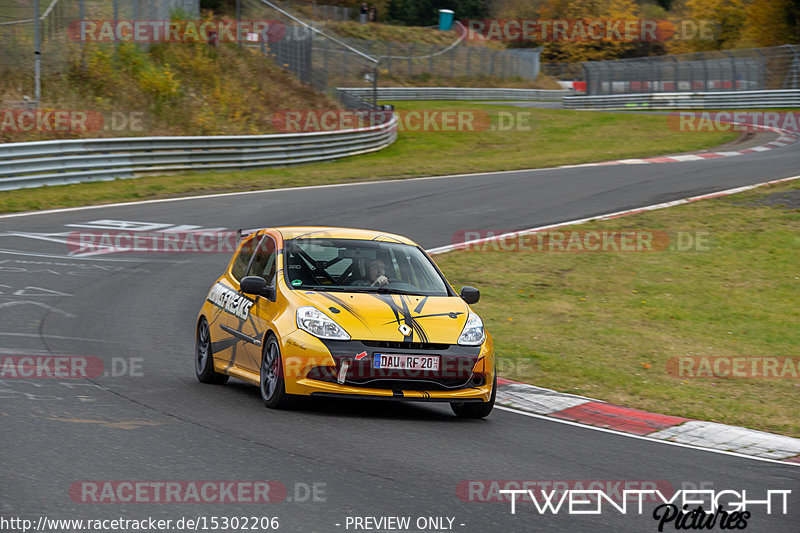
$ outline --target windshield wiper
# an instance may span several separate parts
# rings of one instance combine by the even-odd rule
[[[364,292],[386,294],[398,294],[409,295],[428,296],[432,296],[419,291],[410,291],[399,289],[395,289],[384,287],[355,287],[350,290],[353,292]]]
[[[337,286],[315,285],[309,286],[300,286],[295,289],[298,289],[315,291],[319,291],[326,292],[324,291],[339,292],[350,292],[348,287]]]
[[[325,291],[336,292],[372,293],[387,294],[396,294],[420,296],[447,296],[447,294],[427,293],[420,291],[412,291],[382,287],[358,286],[337,286],[315,285],[303,286],[296,287],[296,290],[305,290],[325,292]]]

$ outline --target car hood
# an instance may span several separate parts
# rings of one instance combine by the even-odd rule
[[[356,293],[313,291],[298,291],[303,301],[300,305],[313,305],[333,319],[348,332],[352,339],[359,340],[456,344],[465,324],[470,310],[467,304],[459,297],[445,297],[368,293]],[[406,335],[402,331],[404,325],[410,329]]]

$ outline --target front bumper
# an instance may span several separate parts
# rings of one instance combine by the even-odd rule
[[[372,341],[324,341],[298,329],[282,339],[286,392],[291,394],[323,396],[368,397],[379,399],[423,401],[490,401],[495,370],[493,346],[489,336],[482,346],[468,347],[455,345],[411,343],[407,344]],[[375,353],[440,356],[440,371],[407,371],[372,369],[372,361]],[[339,372],[345,362],[349,367],[342,383],[338,382]]]

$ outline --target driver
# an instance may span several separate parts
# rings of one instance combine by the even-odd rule
[[[385,275],[386,270],[385,263],[379,259],[374,259],[369,262],[367,270],[367,275],[368,279],[362,279],[356,280],[351,284],[354,286],[369,286],[378,287],[383,286],[389,283],[388,279]]]

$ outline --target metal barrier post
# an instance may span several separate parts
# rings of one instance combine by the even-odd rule
[[[37,108],[39,107],[41,95],[41,41],[40,28],[39,5],[39,0],[34,0],[33,4],[34,16],[34,57],[35,85],[35,104]]]
[[[725,50],[723,51],[731,60],[731,91],[737,91],[737,86],[736,73],[737,75],[736,66],[736,62],[734,57],[729,51]]]
[[[373,106],[377,109],[378,93],[377,89],[378,81],[378,69],[379,61],[373,68],[372,91],[372,102]]]

